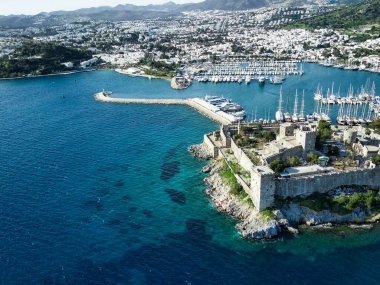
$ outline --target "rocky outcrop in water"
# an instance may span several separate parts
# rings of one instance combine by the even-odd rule
[[[282,230],[281,224],[275,220],[266,220],[248,203],[229,193],[230,187],[224,183],[218,173],[219,167],[218,162],[213,162],[210,167],[210,176],[204,179],[207,186],[206,193],[208,195],[218,211],[227,213],[238,220],[236,227],[239,232],[243,237],[251,239],[269,239],[277,237]]]
[[[292,202],[286,204],[279,209],[271,211],[275,217],[265,217],[260,213],[248,202],[230,193],[230,188],[222,179],[219,173],[221,162],[213,159],[209,165],[203,167],[202,172],[210,174],[204,180],[207,187],[205,191],[214,205],[218,212],[223,212],[228,214],[238,220],[236,228],[243,238],[259,240],[262,239],[272,239],[277,237],[283,232],[289,232],[293,234],[299,234],[298,226],[304,224],[309,226],[314,229],[330,229],[337,225],[349,225],[350,229],[369,230],[372,228],[372,224],[365,224],[368,217],[365,210],[358,208],[346,215],[340,215],[327,210],[318,212],[311,209]],[[212,159],[206,144],[200,144],[189,147],[189,151],[193,153],[195,158]],[[369,222],[376,222],[380,220],[380,215],[372,218]],[[345,194],[341,191],[338,193],[331,193],[335,196]]]
[[[209,149],[208,148],[205,144],[196,144],[198,145],[194,145],[190,146],[188,150],[195,156],[193,157],[209,160],[213,157],[212,156]]]
[[[311,226],[326,224],[343,224],[363,222],[366,220],[366,213],[362,209],[358,208],[351,213],[344,215],[340,215],[327,210],[322,211],[318,212],[312,210],[306,207],[303,207],[295,203],[291,203],[282,207],[281,211],[286,218],[290,223],[295,225],[304,224]]]

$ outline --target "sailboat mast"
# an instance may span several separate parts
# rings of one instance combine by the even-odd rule
[[[294,113],[292,114],[297,115],[297,110],[298,112],[297,108],[298,110],[298,91],[296,90],[295,100],[294,107]]]
[[[303,94],[302,98],[301,107],[300,116],[303,117],[304,117],[304,110],[305,104],[304,97],[305,93],[303,89]]]

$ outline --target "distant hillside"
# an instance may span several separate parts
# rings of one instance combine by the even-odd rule
[[[289,25],[291,27],[298,27],[314,29],[322,28],[345,29],[355,29],[365,25],[370,26],[374,25],[378,27],[380,24],[380,0],[371,0],[368,1],[343,7],[336,10],[332,12],[321,15],[308,19],[302,20],[296,23]]]
[[[199,3],[181,4],[177,4],[173,2],[169,2],[159,5],[154,5],[140,6],[128,4],[123,5],[119,5],[115,7],[105,6],[81,9],[73,11],[57,11],[49,13],[41,13],[33,16],[27,15],[0,16],[0,28],[22,28],[34,26],[42,26],[46,27],[79,21],[94,20],[122,21],[126,20],[162,18],[180,15],[183,11],[200,10],[241,10],[254,9],[264,7],[268,7],[275,4],[285,6],[316,5],[315,0],[206,0]],[[356,2],[361,0],[326,0],[326,3],[337,4]],[[306,21],[303,25],[307,25]]]
[[[179,8],[182,10],[242,10],[258,8],[269,6],[270,2],[266,0],[208,0],[199,3],[191,4],[186,4]]]
[[[51,43],[43,43],[28,41],[23,43],[22,47],[18,48],[10,56],[4,56],[0,58],[0,78],[11,78],[29,75],[42,75],[55,73],[74,69],[78,67],[80,62],[92,58],[92,54],[90,51],[67,47],[59,44]],[[61,64],[65,62],[71,62],[75,65],[71,68],[68,68]]]

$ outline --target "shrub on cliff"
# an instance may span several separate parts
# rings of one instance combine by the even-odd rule
[[[376,166],[380,166],[380,154],[378,154],[372,157],[372,161]]]
[[[272,131],[262,130],[264,131],[261,131],[258,135],[257,133],[256,138],[258,138],[262,140],[264,142],[268,142],[274,140],[276,138],[276,134]]]
[[[271,209],[267,209],[265,210],[260,213],[262,218],[266,221],[276,220],[274,219],[276,219],[276,215],[274,213]]]
[[[239,183],[231,170],[228,166],[226,162],[223,162],[223,165],[220,170],[219,173],[224,183],[226,183],[230,188],[230,193],[234,195],[239,195],[243,190],[242,186]]]
[[[346,196],[340,197],[335,200],[335,202],[346,209],[351,211],[359,207],[360,208],[367,208],[369,209],[376,208],[380,207],[380,195],[378,195],[376,191],[370,190],[365,193],[355,193],[351,196]]]
[[[332,134],[331,126],[328,122],[321,120],[318,124],[316,135],[316,143],[317,147],[321,147],[325,142],[327,140],[331,138]]]
[[[314,152],[309,152],[307,155],[307,162],[311,163],[316,164],[319,162],[319,156]]]
[[[295,156],[292,156],[291,158],[290,156],[286,162],[286,166],[289,167],[296,167],[301,165],[301,162],[299,158]]]
[[[370,128],[371,128],[378,134],[380,134],[380,117],[379,117],[375,119],[374,119],[372,123],[370,124]]]
[[[287,165],[280,160],[278,159],[277,159],[270,162],[269,166],[272,170],[278,174],[279,173],[283,172],[284,170],[287,166]]]

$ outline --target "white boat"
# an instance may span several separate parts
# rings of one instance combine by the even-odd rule
[[[323,96],[321,87],[320,89],[318,84],[317,90],[314,95],[314,99],[315,101],[319,101],[322,100]]]
[[[281,86],[280,95],[279,102],[279,106],[278,110],[275,115],[277,123],[278,122],[283,122],[285,119],[284,115],[282,111],[282,88]]]
[[[304,92],[303,90],[303,95],[301,103],[301,108],[300,112],[298,116],[298,120],[301,122],[305,122],[304,110],[305,106]]]
[[[103,89],[102,94],[106,97],[107,97],[111,95],[112,95],[112,91],[107,91]]]
[[[282,84],[284,79],[284,78],[277,76],[272,77],[270,78],[270,82],[273,84]]]
[[[293,114],[291,118],[292,122],[298,122],[299,118],[298,117],[297,110],[298,112],[298,91],[296,90],[295,100]]]

